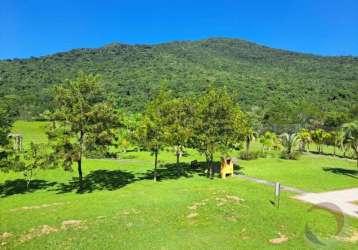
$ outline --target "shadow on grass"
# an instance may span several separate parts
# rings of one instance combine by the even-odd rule
[[[324,171],[331,172],[335,174],[343,175],[358,179],[358,170],[348,169],[337,167],[327,167],[323,168]]]
[[[176,164],[165,164],[158,167],[156,171],[157,175],[157,181],[159,181],[171,179],[178,179],[182,177],[189,178],[194,177],[192,176],[197,175],[204,176],[203,165],[201,162],[198,162],[196,166],[194,167],[189,163],[180,163],[178,167]],[[139,179],[140,180],[154,179],[154,169],[145,172]]]
[[[156,170],[157,174],[157,181],[172,179],[178,179],[182,177],[186,178],[190,178],[195,175],[202,176],[208,176],[209,170],[206,162],[197,162],[195,166],[189,163],[179,163],[179,167],[175,164],[165,164],[161,166]],[[216,161],[217,162],[213,162],[213,170],[214,176],[219,177],[220,175],[220,162]],[[152,170],[148,170],[143,176],[139,178],[140,180],[149,179],[154,179],[154,169]],[[234,165],[234,174],[243,174],[243,168],[238,165]]]
[[[340,154],[336,154],[334,155],[333,153],[321,152],[316,151],[312,150],[311,151],[307,151],[304,153],[310,153],[315,155],[328,156],[344,159],[354,159],[354,157],[350,155],[346,155],[344,156]]]
[[[41,189],[45,190],[54,191],[60,194],[74,192],[81,194],[84,193],[90,193],[99,190],[106,190],[110,191],[122,188],[127,185],[138,181],[152,179],[154,178],[154,169],[147,171],[136,177],[132,172],[120,170],[104,170],[100,169],[91,172],[83,178],[82,184],[81,186],[78,178],[74,178],[70,181],[66,183],[48,182],[44,180],[32,180],[29,191],[26,188],[26,181],[23,179],[9,180],[2,184],[0,184],[0,197],[5,197],[10,195],[28,193],[34,192]],[[207,176],[208,172],[207,166],[205,162],[196,162],[195,165],[188,163],[180,163],[179,167],[175,164],[164,164],[157,169],[157,180],[159,181],[173,179],[178,179],[182,177],[190,178],[196,175],[199,176]],[[220,162],[214,162],[214,175],[218,176],[220,172]],[[235,166],[235,173],[240,173],[242,169],[238,166]]]
[[[136,180],[134,175],[130,172],[119,170],[96,170],[91,172],[83,178],[82,187],[78,179],[79,178],[75,178],[71,181],[67,183],[62,183],[57,186],[55,190],[59,193],[64,193],[76,191],[78,193],[90,193],[96,190],[107,190],[112,191],[123,187],[129,184],[134,182]]]
[[[57,182],[48,182],[44,180],[40,180],[36,179],[31,181],[29,189],[27,191],[27,184],[26,180],[22,179],[16,179],[14,180],[8,180],[6,181],[2,184],[0,184],[0,196],[3,197],[9,196],[17,194],[31,193],[41,189],[47,189],[56,185],[57,185]]]

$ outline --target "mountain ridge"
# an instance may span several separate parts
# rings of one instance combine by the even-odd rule
[[[133,47],[137,46],[148,47],[154,47],[168,44],[185,43],[192,43],[208,41],[223,40],[229,40],[242,42],[247,43],[264,48],[269,49],[280,51],[286,53],[291,53],[301,55],[311,56],[315,57],[334,58],[354,58],[358,60],[358,56],[352,55],[322,55],[317,53],[309,52],[304,52],[287,49],[284,49],[275,47],[271,47],[267,45],[239,38],[215,37],[209,37],[204,39],[184,40],[176,40],[164,42],[153,43],[132,43],[134,44],[124,42],[116,41],[97,47],[86,47],[74,48],[66,50],[60,51],[38,56],[5,58],[0,59],[0,61],[10,61],[23,60],[40,59],[44,57],[54,56],[58,54],[68,53],[79,50],[79,51],[86,50],[98,50],[113,47],[122,46]]]
[[[332,110],[348,111],[352,103],[356,105],[358,98],[358,57],[343,56],[321,56],[276,49],[239,39],[215,38],[196,41],[176,41],[152,45],[131,45],[120,43],[111,44],[93,49],[89,48],[75,49],[46,56],[26,59],[6,60],[0,60],[0,95],[13,95],[18,96],[22,118],[35,116],[47,109],[52,97],[53,86],[62,82],[67,78],[73,78],[79,70],[102,75],[103,85],[109,97],[116,101],[118,106],[134,111],[142,111],[147,101],[151,99],[163,85],[172,90],[178,96],[182,96],[199,94],[210,85],[215,85],[219,87],[226,86],[240,104],[246,109],[252,106],[266,107],[271,106],[278,100],[286,104],[291,103],[296,106],[301,102],[308,102],[327,111]]]

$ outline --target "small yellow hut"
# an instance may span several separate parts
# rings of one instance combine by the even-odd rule
[[[233,161],[231,158],[222,158],[221,164],[221,168],[220,172],[221,174],[221,178],[226,178],[227,175],[233,176],[234,172]]]

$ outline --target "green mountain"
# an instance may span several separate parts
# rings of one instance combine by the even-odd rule
[[[226,86],[238,102],[245,108],[252,106],[267,107],[278,101],[281,103],[294,105],[301,102],[308,102],[318,107],[323,111],[348,111],[352,105],[358,103],[358,57],[328,57],[298,53],[266,47],[242,40],[217,38],[198,41],[191,41],[173,42],[155,45],[136,45],[114,44],[94,49],[78,49],[37,58],[5,60],[0,61],[0,96],[7,95],[16,95],[20,115],[24,118],[28,118],[50,108],[53,86],[61,83],[67,78],[72,78],[80,70],[91,73],[97,73],[101,75],[103,84],[110,98],[117,101],[118,105],[134,111],[142,110],[146,102],[153,97],[160,87],[166,87],[173,90],[174,94],[180,96],[199,94],[209,85]]]

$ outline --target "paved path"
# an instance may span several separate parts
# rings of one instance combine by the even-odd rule
[[[274,182],[270,182],[265,180],[256,178],[243,175],[234,175],[242,179],[244,179],[257,183],[263,184],[265,185],[274,187],[275,185],[275,183]],[[281,185],[281,189],[287,191],[299,194],[302,194],[307,193],[303,190],[287,186]]]
[[[358,188],[347,189],[343,190],[334,191],[317,193],[308,193],[303,190],[287,186],[281,186],[281,189],[287,191],[299,194],[293,197],[294,198],[306,202],[331,210],[331,211],[342,212],[347,215],[358,218],[358,204],[354,202],[358,202]],[[265,185],[274,187],[276,183],[256,178],[243,175],[235,175],[236,177],[247,180],[257,183]]]
[[[358,218],[358,205],[353,203],[358,201],[358,188],[354,188],[348,189],[343,190],[326,192],[318,193],[307,193],[296,196],[294,198],[320,206],[332,210],[339,212],[342,212],[348,215]]]

